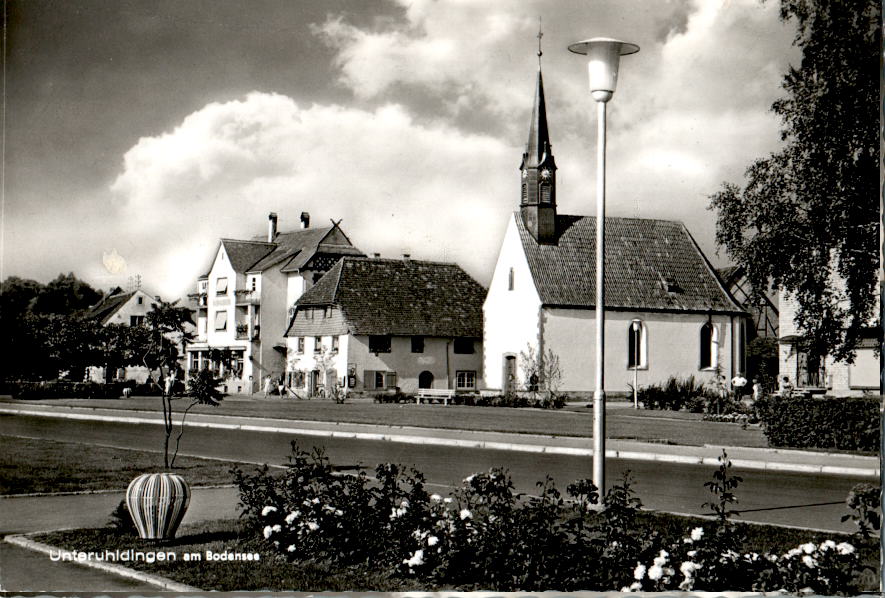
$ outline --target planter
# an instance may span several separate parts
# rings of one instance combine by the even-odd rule
[[[131,482],[126,493],[126,501],[128,509],[141,538],[157,540],[173,538],[186,512],[191,494],[189,486],[180,475],[169,473],[156,473],[152,474],[143,474]]]

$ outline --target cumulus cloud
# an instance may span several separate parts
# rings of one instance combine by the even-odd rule
[[[289,97],[255,92],[239,100],[211,104],[185,118],[173,131],[140,140],[125,156],[123,169],[112,185],[123,214],[121,220],[132,234],[154,244],[159,278],[166,287],[181,288],[198,277],[219,237],[247,238],[262,233],[268,211],[279,212],[281,229],[294,228],[300,211],[309,211],[316,226],[343,218],[343,227],[355,244],[367,252],[410,253],[416,257],[437,258],[444,253],[477,273],[483,269],[483,256],[495,253],[497,240],[488,231],[489,222],[503,222],[512,206],[507,188],[516,188],[515,149],[494,138],[453,129],[442,124],[424,125],[416,123],[404,107],[390,103],[371,111],[334,105],[300,106]]]
[[[791,56],[790,37],[778,19],[776,3],[753,0],[695,0],[683,3],[656,3],[653,10],[643,2],[566,3],[559,11],[544,3],[524,3],[516,10],[511,2],[471,0],[444,2],[402,0],[403,20],[376,27],[355,27],[339,16],[330,16],[315,32],[336,49],[340,82],[362,99],[401,96],[418,87],[448,99],[443,108],[456,121],[465,111],[484,114],[485,125],[503,138],[522,141],[530,107],[537,14],[544,15],[544,69],[552,140],[564,183],[559,192],[564,208],[586,213],[595,175],[591,155],[595,141],[595,117],[587,92],[583,60],[564,51],[568,43],[593,35],[609,35],[639,42],[642,52],[623,60],[620,88],[609,108],[609,147],[610,213],[684,219],[701,234],[706,250],[712,251],[712,215],[705,210],[707,198],[723,180],[739,180],[749,161],[778,147],[778,124],[768,109],[779,93],[781,76]]]

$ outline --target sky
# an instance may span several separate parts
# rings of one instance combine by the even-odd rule
[[[539,16],[548,122],[556,162],[558,213],[595,215],[596,115],[588,90],[586,58],[567,52],[568,44],[592,37],[611,37],[639,44],[640,53],[622,58],[617,91],[608,106],[606,215],[682,220],[715,266],[729,263],[715,245],[715,215],[706,206],[725,180],[741,184],[749,163],[779,149],[779,123],[769,107],[782,94],[782,74],[799,60],[792,24],[779,21],[776,0],[326,0],[8,0],[7,17],[0,280],[13,275],[45,282],[68,271],[105,291],[140,276],[143,289],[171,300],[194,292],[222,238],[248,238],[266,233],[268,212],[278,213],[280,230],[297,229],[300,212],[309,211],[313,227],[335,221],[364,253],[456,262],[481,283],[488,285],[509,216],[518,207],[521,157],[526,143],[538,66]]]

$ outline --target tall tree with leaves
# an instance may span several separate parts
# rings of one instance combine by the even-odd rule
[[[784,22],[795,22],[797,29],[793,44],[803,52],[800,67],[790,67],[782,82],[787,95],[775,102],[771,110],[781,118],[783,150],[754,162],[747,170],[744,188],[727,182],[711,199],[710,208],[717,212],[716,240],[735,262],[744,266],[754,289],[761,293],[772,284],[785,290],[799,304],[794,322],[805,333],[802,347],[813,369],[826,354],[845,362],[853,361],[855,345],[874,315],[878,258],[878,196],[879,56],[881,49],[879,0],[781,0],[780,17]]]

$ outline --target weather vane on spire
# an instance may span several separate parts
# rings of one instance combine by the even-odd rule
[[[537,54],[539,63],[539,69],[541,65],[541,57],[543,53],[541,46],[541,40],[543,36],[542,27],[542,18],[543,17],[539,16],[539,30],[537,35],[538,43],[538,50]]]

